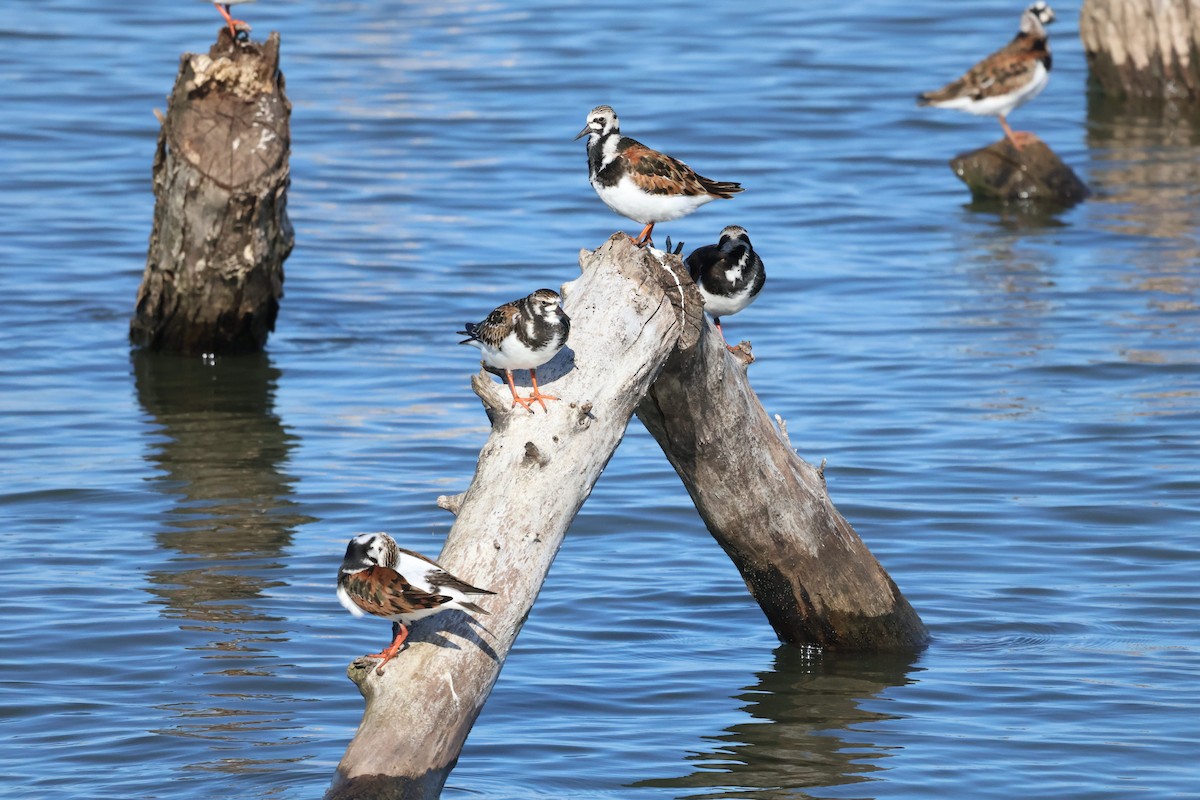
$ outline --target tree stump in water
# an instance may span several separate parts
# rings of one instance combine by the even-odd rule
[[[534,602],[570,524],[614,452],[636,408],[685,481],[712,534],[736,564],[782,640],[845,650],[919,650],[928,638],[922,622],[829,499],[820,472],[803,462],[773,428],[748,384],[744,360],[729,352],[703,314],[701,298],[679,256],[636,247],[620,232],[596,251],[580,253],[581,277],[563,286],[564,307],[573,322],[567,347],[538,371],[541,385],[559,397],[545,414],[510,408],[510,392],[484,372],[471,380],[494,424],[467,492],[437,500],[457,516],[438,559],[453,575],[498,593],[481,601],[489,616],[446,613],[414,624],[407,648],[378,677],[373,662],[355,661],[347,671],[367,701],[363,719],[341,762],[327,798],[437,798]],[[734,424],[732,433],[715,430],[724,423]]]
[[[261,351],[273,329],[283,289],[283,263],[293,247],[294,234],[286,212],[286,190],[289,182],[290,110],[279,65],[279,35],[274,32],[264,44],[235,41],[224,26],[208,54],[184,54],[162,126],[152,171],[156,203],[147,261],[130,330],[133,344],[187,355]]]
[[[974,151],[958,155],[950,161],[950,168],[970,189],[975,200],[998,200],[1006,202],[1028,202],[1066,207],[1080,202],[1090,194],[1088,188],[1076,175],[1046,144],[1036,137],[1031,136],[1019,151],[1007,138]]]
[[[1200,6],[1192,0],[1085,0],[1080,12],[1079,29],[1093,83],[1106,95],[1121,97],[1187,98],[1193,100],[1200,98]]]

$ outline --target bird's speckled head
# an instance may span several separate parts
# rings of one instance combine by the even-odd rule
[[[398,560],[398,547],[395,541],[385,532],[359,534],[350,540],[340,569],[340,573],[351,574],[376,566],[394,568]]]
[[[1051,7],[1043,0],[1037,0],[1026,9],[1022,16],[1020,29],[1022,33],[1045,36],[1045,30],[1043,26],[1049,24],[1055,20],[1055,15]]]
[[[535,291],[528,296],[528,302],[531,309],[534,313],[540,316],[551,316],[557,314],[560,302],[560,297],[558,293],[552,290],[543,288]]]
[[[589,112],[586,125],[574,139],[579,139],[586,135],[599,136],[612,132],[619,133],[619,121],[613,108],[607,105],[602,105],[596,107]]]

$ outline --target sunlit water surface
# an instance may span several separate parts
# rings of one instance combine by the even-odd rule
[[[387,638],[387,623],[353,620],[335,603],[331,583],[347,537],[362,530],[389,530],[406,546],[436,555],[451,520],[434,498],[466,488],[488,426],[467,382],[478,362],[453,332],[501,302],[576,276],[576,254],[631,224],[605,209],[587,184],[583,143],[571,141],[591,106],[613,104],[626,132],[748,190],[655,231],[696,247],[733,222],[747,227],[769,270],[766,292],[726,330],[755,344],[751,378],[769,412],[784,416],[800,455],[825,467],[833,497],[930,627],[932,646],[911,658],[835,657],[780,646],[728,560],[707,534],[665,459],[636,421],[577,521],[445,791],[446,798],[1066,798],[1195,797],[1200,653],[1198,134],[1183,113],[1088,107],[1075,7],[1059,5],[1050,88],[1011,120],[1040,134],[1096,191],[1090,202],[1050,215],[970,206],[946,159],[999,137],[994,120],[914,107],[914,93],[943,84],[1014,33],[1021,3],[753,3],[539,3],[266,2],[238,8],[259,34],[280,30],[294,136],[289,210],[297,233],[279,322],[265,356],[213,362],[131,353],[126,336],[151,224],[150,169],[158,123],[182,52],[208,49],[220,18],[202,2],[105,4],[50,0],[3,15],[0,28],[0,794],[6,797],[179,798],[320,797],[359,719],[362,701],[343,669]]]

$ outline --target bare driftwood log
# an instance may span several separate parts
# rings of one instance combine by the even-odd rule
[[[294,233],[286,213],[286,190],[289,182],[290,108],[279,67],[279,34],[273,33],[266,43],[235,42],[225,26],[208,54],[184,54],[161,128],[152,174],[156,203],[147,261],[130,329],[133,344],[183,354],[255,352],[262,349],[274,325],[283,289],[283,263],[293,247]]]
[[[1103,93],[1113,96],[1200,99],[1200,6],[1192,0],[1085,0],[1080,11],[1079,27],[1092,81]]]
[[[822,471],[802,460],[792,448],[782,421],[777,431],[747,380],[746,343],[732,354],[712,327],[691,346],[679,344],[636,412],[675,468],[712,535],[731,558],[782,642],[813,644],[836,650],[914,650],[927,642],[926,628],[885,571],[830,500]],[[699,304],[689,304],[686,310],[700,320],[703,315]]]
[[[450,611],[414,627],[410,646],[377,677],[373,662],[357,661],[347,671],[368,702],[362,723],[343,758],[327,798],[436,798],[531,608],[570,523],[621,440],[635,406],[685,480],[712,533],[736,562],[781,639],[838,648],[919,649],[926,641],[925,627],[869,552],[829,502],[820,473],[800,460],[772,426],[748,385],[743,364],[749,353],[730,354],[703,316],[700,298],[678,256],[636,247],[618,233],[597,251],[581,253],[582,277],[563,286],[564,306],[573,323],[569,345],[538,373],[542,384],[560,398],[545,415],[510,409],[511,394],[483,371],[471,380],[494,424],[469,490],[462,495],[439,498],[439,504],[458,514],[439,559],[455,576],[498,592],[484,603],[491,615],[477,619]],[[703,418],[716,409],[711,425]]]
[[[950,162],[951,169],[970,189],[975,200],[998,200],[1006,202],[1028,202],[1066,207],[1080,202],[1090,194],[1089,189],[1067,165],[1039,138],[1031,136],[1019,151],[1006,137],[977,150],[955,156]]]
[[[562,399],[551,402],[548,414],[510,408],[511,394],[483,370],[471,382],[493,421],[493,430],[482,450],[474,479],[463,497],[443,499],[441,505],[458,510],[439,560],[454,575],[499,593],[480,602],[491,613],[473,626],[468,615],[449,612],[436,616],[437,624],[416,623],[406,649],[377,677],[372,663],[354,662],[348,672],[368,702],[363,719],[340,764],[327,798],[436,798],[534,602],[568,528],[622,438],[637,402],[643,397],[679,337],[683,320],[680,288],[689,278],[676,258],[673,271],[662,267],[650,250],[637,250],[625,235],[616,235],[597,251],[581,254],[582,277],[563,286],[564,307],[572,322],[569,345],[538,371],[541,387]]]

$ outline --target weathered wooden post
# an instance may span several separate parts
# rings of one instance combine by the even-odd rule
[[[704,320],[699,296],[678,256],[634,247],[626,235],[617,233],[596,251],[581,253],[582,277],[563,286],[564,307],[573,322],[568,346],[538,372],[542,386],[561,398],[544,414],[511,409],[509,392],[483,372],[471,381],[494,424],[467,492],[438,502],[458,515],[438,560],[455,575],[498,592],[486,600],[488,617],[444,614],[414,625],[408,647],[378,677],[371,662],[355,661],[347,671],[367,701],[363,719],[340,764],[327,798],[437,798],[535,600],[568,527],[618,445],[636,408],[657,436],[680,437],[662,445],[692,492],[711,531],[737,564],[781,639],[839,649],[918,649],[927,641],[925,627],[829,500],[818,472],[802,462],[772,428],[746,381],[745,372]],[[742,521],[720,511],[720,484],[741,459],[763,472],[738,502],[758,513],[768,503],[771,511]],[[698,418],[711,414],[720,422],[742,414],[753,417],[730,433],[709,430]],[[681,411],[693,419],[682,424],[672,416]]]
[[[253,352],[263,348],[273,328],[283,290],[283,263],[293,247],[294,234],[286,212],[286,192],[289,181],[290,110],[279,65],[280,36],[274,32],[265,43],[235,41],[224,26],[208,54],[184,54],[160,131],[152,175],[156,202],[147,260],[130,329],[131,342],[148,348],[185,354]]]
[[[1093,84],[1106,95],[1133,98],[1200,99],[1200,6],[1192,0],[1084,0],[1080,13],[1079,29]]]

